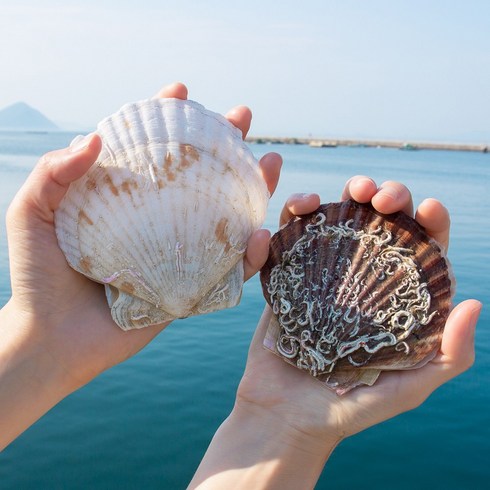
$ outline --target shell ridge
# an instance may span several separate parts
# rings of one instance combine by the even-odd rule
[[[117,280],[122,276],[124,278],[128,271],[132,271],[129,275],[133,277],[143,277],[147,271],[153,270],[150,264],[146,263],[143,255],[139,262],[144,264],[146,268],[137,270],[130,264],[138,262],[133,255],[138,249],[138,245],[141,241],[141,237],[136,233],[132,233],[131,230],[137,230],[136,221],[133,217],[131,212],[131,208],[125,208],[120,220],[119,214],[110,212],[110,191],[98,192],[98,196],[108,216],[100,215],[97,225],[107,229],[113,222],[119,234],[112,242],[100,243],[95,248],[89,234],[84,232],[83,226],[79,231],[79,241],[82,246],[83,256],[89,256],[101,270],[103,276],[98,278],[99,282],[113,285],[114,281],[121,282]],[[145,293],[142,299],[150,300],[154,301],[157,296],[150,287],[146,284],[142,291],[152,291],[149,298]],[[123,258],[119,261],[123,266],[119,268],[114,266],[112,260],[115,254]],[[128,222],[129,223],[130,233],[121,234]],[[125,244],[125,248],[121,249],[120,244]],[[99,169],[105,173],[109,169]],[[121,256],[122,251],[128,252]],[[141,284],[140,280],[136,281]],[[102,181],[101,177],[98,181]]]
[[[56,231],[60,246],[72,267],[96,281],[104,284],[114,320],[124,329],[139,328],[171,318],[182,317],[232,306],[239,301],[243,282],[243,256],[249,236],[262,225],[270,196],[255,158],[241,137],[241,132],[219,114],[212,113],[196,102],[173,99],[147,100],[125,105],[116,113],[102,120],[96,127],[103,144],[97,163],[82,179],[71,185],[56,214]]]
[[[413,367],[420,364],[433,354],[435,343],[439,342],[451,297],[448,285],[444,285],[439,295],[431,292],[426,274],[430,277],[431,262],[426,258],[423,247],[427,241],[420,226],[401,213],[385,217],[368,206],[344,202],[320,207],[313,215],[292,221],[271,240],[272,251],[261,275],[265,295],[278,321],[273,333],[267,336],[267,345],[287,360],[333,387],[339,382],[346,384],[350,378],[357,383],[365,375],[346,375],[345,371],[362,368],[369,371],[369,379],[373,378],[373,367],[391,365],[390,369]],[[288,236],[289,232],[298,234],[293,242]],[[343,390],[349,389],[354,386],[344,385]],[[419,256],[417,247],[420,240],[421,246]],[[282,250],[279,256],[275,249]]]

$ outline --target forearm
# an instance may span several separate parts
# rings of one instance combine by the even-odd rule
[[[69,393],[61,371],[54,360],[44,348],[40,342],[33,342],[28,333],[29,329],[28,320],[17,313],[11,304],[7,304],[0,312],[0,451]]]
[[[331,443],[311,441],[309,437],[293,428],[285,426],[278,415],[265,410],[258,414],[254,409],[249,410],[245,407],[236,406],[231,414],[223,423],[215,435],[189,487],[191,489],[251,489],[306,489],[314,487],[330,454],[336,445],[336,441]]]

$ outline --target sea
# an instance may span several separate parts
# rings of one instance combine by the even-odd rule
[[[241,303],[235,308],[199,317],[176,321],[135,357],[113,368],[65,399],[26,431],[0,454],[0,489],[26,490],[53,489],[184,489],[192,477],[215,431],[232,409],[237,386],[245,366],[247,350],[264,305],[259,279],[255,276],[245,284]],[[369,175],[378,183],[388,180],[402,181],[411,189],[416,204],[428,197],[438,198],[449,208],[453,220],[449,255],[458,281],[455,303],[474,297],[485,303],[476,333],[476,362],[470,370],[440,388],[420,407],[349,438],[339,445],[327,463],[316,488],[321,489],[479,489],[490,488],[490,250],[490,154],[446,151],[402,151],[394,149],[352,147],[316,148],[300,145],[257,145],[250,145],[257,158],[270,151],[279,152],[285,159],[280,184],[271,200],[265,227],[276,232],[279,213],[287,197],[296,192],[319,193],[323,202],[338,201],[346,179],[357,174]],[[42,153],[68,145],[74,133],[0,133],[0,305],[5,304],[10,296],[10,288],[4,212]]]

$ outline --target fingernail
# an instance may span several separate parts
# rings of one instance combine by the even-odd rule
[[[301,193],[297,196],[302,200],[307,200],[311,198],[311,197],[315,195],[316,194],[310,193]]]
[[[374,184],[375,185],[372,179],[368,177],[362,176],[356,176],[351,178],[348,182],[348,184],[352,182],[353,183],[357,186],[363,186],[370,185]]]
[[[382,194],[390,198],[395,201],[400,197],[400,195],[398,191],[391,187],[387,187],[385,188],[381,187],[379,190],[381,194]]]
[[[88,134],[90,135],[82,136],[84,135],[79,135],[73,139],[74,140],[70,143],[69,150],[70,152],[74,153],[82,151],[88,148],[92,138],[92,134]]]

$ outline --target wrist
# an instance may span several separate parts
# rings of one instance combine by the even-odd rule
[[[321,443],[284,422],[282,418],[272,411],[237,402],[231,414],[223,423],[217,432],[189,488],[210,489],[222,488],[247,489],[305,489],[314,487],[328,458],[338,441],[331,442],[325,441]]]
[[[32,322],[28,315],[16,308],[12,300],[0,310],[0,324],[2,331],[2,336],[0,340],[0,398],[2,402],[0,406],[0,450],[2,449],[51,408],[70,393],[70,382],[61,367],[43,341],[42,336],[31,334],[34,330]]]
[[[29,381],[33,383],[38,382],[46,389],[51,388],[58,393],[65,396],[79,387],[68,373],[62,358],[63,342],[57,344],[51,331],[57,329],[53,327],[55,321],[51,318],[44,318],[31,314],[16,306],[15,302],[11,299],[0,311],[0,323],[3,333],[0,343],[0,367],[7,367],[11,369],[22,366],[22,371],[19,370],[19,374],[30,375]]]
[[[230,416],[234,422],[253,431],[260,427],[261,441],[270,444],[270,449],[282,453],[284,461],[289,460],[291,464],[301,467],[302,471],[308,469],[317,469],[322,470],[330,455],[342,439],[335,434],[327,434],[325,429],[314,431],[309,427],[305,429],[303,421],[295,415],[290,414],[278,407],[265,407],[238,399]],[[303,462],[308,467],[303,469]]]

